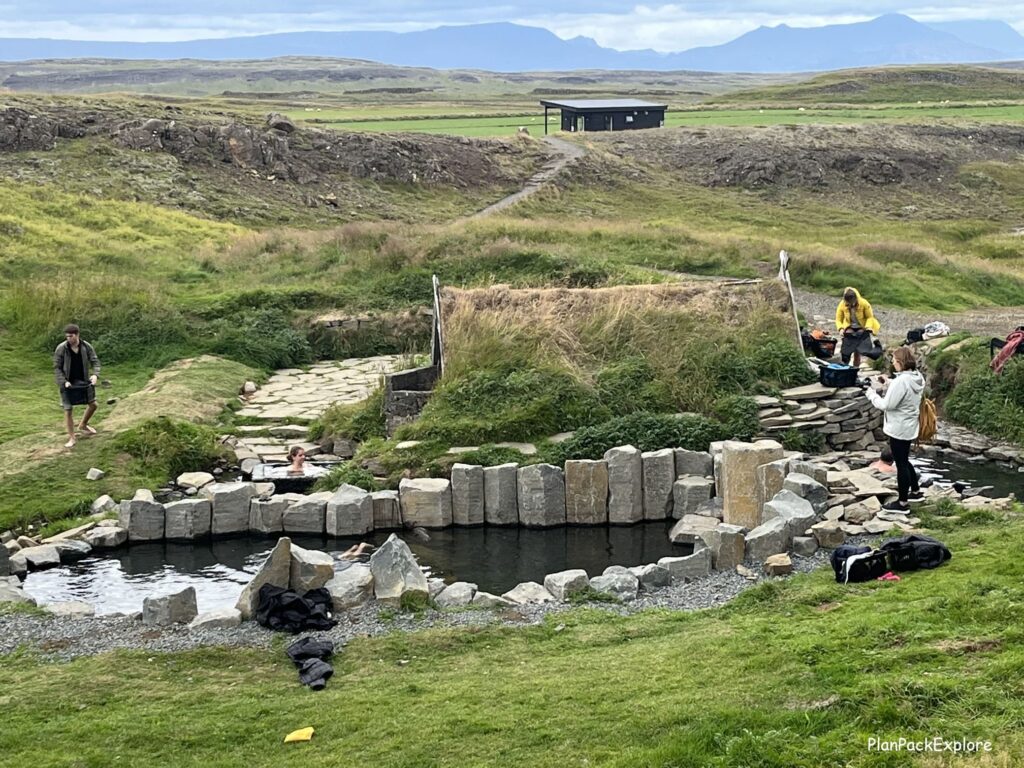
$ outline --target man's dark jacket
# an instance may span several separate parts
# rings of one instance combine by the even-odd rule
[[[53,359],[55,376],[58,387],[63,388],[70,375],[72,357],[74,353],[67,341],[63,341],[55,348]],[[88,378],[91,366],[93,375],[99,375],[101,369],[100,362],[92,346],[83,340],[79,340],[79,353],[82,358],[82,369]]]

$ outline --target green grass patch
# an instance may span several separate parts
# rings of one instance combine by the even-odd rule
[[[336,673],[325,691],[313,694],[296,682],[294,669],[281,650],[210,648],[177,653],[119,652],[62,663],[45,662],[28,651],[0,658],[0,685],[8,692],[0,748],[11,762],[39,765],[124,763],[174,766],[387,764],[399,768],[427,766],[671,766],[729,768],[901,767],[946,765],[925,754],[868,752],[868,738],[959,737],[992,741],[993,752],[978,765],[1015,765],[1024,760],[1024,742],[1017,724],[1024,715],[1020,686],[1024,567],[1016,555],[1024,542],[1020,519],[955,530],[944,537],[955,558],[937,570],[904,574],[900,583],[835,584],[828,569],[754,587],[723,608],[693,613],[656,610],[625,618],[597,608],[576,608],[533,627],[437,629],[353,640],[335,659]],[[317,730],[310,744],[283,745],[284,734],[307,725]]]

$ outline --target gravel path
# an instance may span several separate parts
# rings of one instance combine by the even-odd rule
[[[191,631],[184,625],[160,628],[145,626],[137,619],[115,616],[106,616],[80,619],[23,614],[0,615],[0,654],[8,654],[20,648],[32,649],[46,659],[60,661],[122,649],[168,652],[211,646],[270,648],[277,634],[250,621],[234,629]],[[387,613],[381,618],[382,606],[372,603],[339,615],[339,625],[327,633],[312,633],[333,640],[338,648],[356,637],[375,637],[396,632],[415,632],[433,627],[500,626],[529,626],[541,623],[547,615],[570,610],[573,606],[564,603],[523,606],[498,610],[444,611],[429,610],[419,615]],[[595,607],[625,616],[647,609],[696,610],[722,605],[757,583],[776,577],[761,576],[754,582],[733,571],[717,571],[702,579],[649,592],[641,592],[638,600],[627,603],[594,603]],[[829,551],[821,550],[811,557],[793,556],[794,571],[803,573],[827,566]]]
[[[908,330],[921,327],[934,320],[945,322],[953,332],[966,330],[976,335],[1005,337],[1013,328],[1024,323],[1024,307],[983,309],[957,313],[944,313],[940,312],[922,313],[887,307],[873,303],[873,309],[881,324],[883,341],[890,344],[897,343],[905,339]],[[824,329],[834,331],[834,319],[839,297],[816,293],[796,288],[794,292],[799,311],[803,312],[809,322],[819,322]]]

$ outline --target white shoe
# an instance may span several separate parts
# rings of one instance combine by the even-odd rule
[[[76,440],[73,438],[67,441],[64,445],[64,447],[70,449],[76,446]]]

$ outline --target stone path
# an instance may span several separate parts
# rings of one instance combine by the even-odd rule
[[[283,369],[275,372],[263,386],[246,398],[247,404],[237,415],[274,422],[294,420],[309,421],[319,417],[327,407],[337,403],[356,403],[362,401],[378,387],[383,374],[399,370],[404,356],[397,355],[383,355],[369,358],[353,358],[340,361],[328,361],[315,364],[306,371],[299,369]]]
[[[468,217],[469,220],[486,217],[506,209],[531,196],[537,192],[568,165],[586,154],[586,150],[578,144],[550,136],[544,136],[543,141],[553,149],[555,154],[529,179],[521,190],[500,200]]]
[[[245,398],[246,404],[237,415],[261,420],[261,425],[236,427],[236,453],[240,460],[251,459],[274,462],[285,462],[288,449],[293,445],[302,445],[311,458],[319,452],[319,447],[306,441],[308,433],[307,423],[317,418],[330,406],[336,404],[354,404],[364,400],[381,385],[383,374],[400,370],[404,367],[405,357],[401,355],[382,355],[368,358],[352,358],[339,361],[323,361],[315,364],[305,371],[300,369],[284,369],[276,371],[264,385]],[[267,433],[257,436],[252,433]]]

